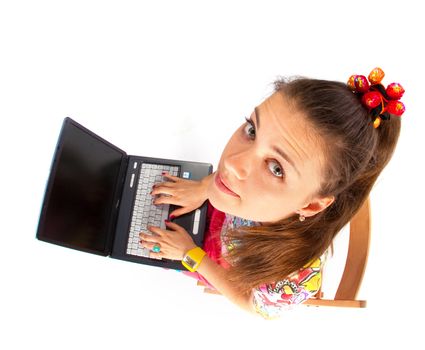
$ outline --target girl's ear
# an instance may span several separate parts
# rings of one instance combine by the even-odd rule
[[[297,214],[301,214],[305,217],[309,217],[313,216],[322,211],[332,204],[334,202],[335,198],[334,196],[329,196],[331,197],[326,197],[318,198],[314,200],[299,210],[298,209]]]

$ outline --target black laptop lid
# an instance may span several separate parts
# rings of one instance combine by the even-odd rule
[[[41,212],[37,235],[38,239],[80,250],[107,256],[110,252],[120,192],[121,177],[126,163],[126,155],[123,151],[81,126],[70,118],[66,118],[62,127],[52,165]]]

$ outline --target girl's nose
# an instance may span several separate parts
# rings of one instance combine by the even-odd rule
[[[227,156],[224,160],[224,164],[226,169],[230,172],[239,180],[243,180],[247,178],[251,171],[252,157],[249,151],[241,151]]]

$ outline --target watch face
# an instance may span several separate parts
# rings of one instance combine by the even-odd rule
[[[195,260],[193,260],[190,256],[186,256],[184,260],[187,264],[193,268],[197,263]]]

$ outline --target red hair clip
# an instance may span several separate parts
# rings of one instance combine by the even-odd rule
[[[380,124],[382,120],[389,120],[391,115],[401,116],[405,110],[404,104],[399,100],[403,95],[405,91],[403,87],[398,83],[391,83],[385,89],[381,82],[385,75],[382,69],[377,67],[372,70],[367,78],[362,75],[352,75],[347,82],[349,88],[360,97],[362,103],[369,111],[373,119],[373,125],[376,129]]]

